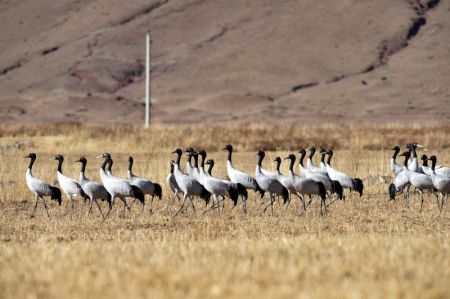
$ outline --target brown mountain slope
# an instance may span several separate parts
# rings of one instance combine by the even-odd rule
[[[0,2],[0,89],[0,122],[71,121],[140,123],[143,118],[145,32],[151,29],[153,38],[153,121],[168,123],[185,123],[205,121],[306,122],[373,122],[450,121],[450,45],[447,40],[450,35],[450,1],[356,0],[332,1],[258,0],[240,1],[218,0],[166,0],[148,1],[24,0]]]

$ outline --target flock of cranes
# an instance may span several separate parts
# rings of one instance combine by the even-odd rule
[[[408,150],[399,155],[400,149],[397,145],[392,149],[394,153],[391,159],[391,169],[395,176],[394,182],[390,184],[388,189],[390,197],[393,201],[398,193],[403,193],[404,197],[404,206],[409,207],[409,192],[411,187],[419,191],[421,204],[420,211],[423,207],[424,197],[424,192],[429,192],[436,195],[438,211],[442,211],[446,199],[450,191],[450,167],[436,166],[437,159],[436,156],[427,157],[427,155],[420,156],[424,164],[420,167],[416,150],[423,147],[416,143],[406,145]],[[404,156],[404,164],[398,164],[396,161],[397,156]],[[428,161],[432,162],[431,168],[428,164]],[[436,194],[440,193],[440,198]]]
[[[174,216],[186,212],[191,207],[195,214],[194,198],[198,198],[205,203],[205,213],[217,209],[219,214],[224,208],[225,200],[230,199],[234,208],[240,204],[244,213],[247,213],[248,190],[255,192],[259,195],[264,212],[270,208],[273,214],[274,203],[281,199],[286,210],[294,197],[299,200],[300,207],[299,214],[304,216],[312,200],[316,197],[320,202],[320,215],[326,214],[328,205],[337,200],[345,200],[344,190],[355,191],[362,197],[364,188],[363,181],[339,171],[331,165],[333,150],[319,149],[320,162],[317,166],[312,161],[317,149],[313,147],[299,150],[298,166],[299,174],[295,173],[294,168],[297,158],[295,154],[290,154],[283,159],[277,156],[274,161],[276,164],[275,171],[270,171],[262,167],[266,152],[262,151],[257,152],[255,172],[253,176],[242,171],[235,167],[232,160],[233,146],[228,144],[223,150],[227,151],[227,166],[228,180],[213,176],[214,159],[206,160],[207,154],[204,150],[197,151],[190,147],[183,150],[179,148],[174,151],[176,158],[170,162],[170,171],[165,181],[171,193],[167,206],[172,207],[177,199],[181,203]],[[42,200],[47,215],[49,215],[44,196],[61,203],[63,190],[70,202],[72,215],[74,207],[73,196],[79,196],[89,203],[89,215],[95,203],[104,222],[107,219],[117,198],[123,203],[124,208],[131,212],[131,208],[137,200],[144,210],[145,196],[149,194],[152,204],[154,197],[162,199],[162,189],[159,183],[134,175],[132,171],[133,157],[128,158],[128,177],[125,179],[114,176],[112,170],[113,161],[109,152],[96,157],[103,159],[99,168],[101,183],[88,179],[85,174],[87,159],[82,157],[76,161],[81,164],[80,177],[76,180],[63,174],[62,169],[64,158],[61,154],[50,159],[57,161],[57,177],[60,189],[34,177],[32,173],[32,168],[37,154],[31,153],[24,158],[31,158],[26,174],[26,181],[29,188],[35,195],[35,206],[30,216],[34,216],[38,203]],[[438,207],[441,212],[445,199],[450,192],[450,171],[448,167],[436,166],[436,157],[422,156],[423,166],[419,165],[416,149],[421,146],[417,144],[408,144],[408,150],[399,155],[400,148],[396,145],[391,161],[391,168],[396,177],[394,181],[389,187],[389,195],[392,200],[399,192],[404,194],[405,206],[408,206],[409,190],[413,186],[420,194],[422,208],[425,192],[440,193],[440,200],[437,196]],[[281,174],[280,167],[282,160],[288,160],[289,170],[287,174]],[[109,210],[104,214],[98,200],[107,201]],[[183,171],[180,163],[184,152],[187,157],[185,170]],[[396,156],[405,156],[403,165],[397,163]],[[126,198],[132,198],[133,202],[129,205]],[[431,167],[427,164],[430,159]]]

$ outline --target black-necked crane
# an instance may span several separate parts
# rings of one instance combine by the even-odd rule
[[[88,197],[90,202],[90,206],[87,215],[89,215],[92,209],[94,201],[97,206],[103,219],[104,217],[102,210],[97,200],[99,199],[103,201],[107,201],[110,207],[112,203],[111,200],[111,196],[103,185],[94,181],[88,179],[85,174],[86,164],[87,166],[87,160],[85,157],[81,157],[81,158],[75,161],[81,163],[80,177],[79,182],[84,192]]]
[[[246,189],[251,189],[255,191],[260,193],[260,197],[263,198],[264,192],[258,184],[257,180],[251,176],[235,168],[232,162],[232,157],[233,149],[232,145],[226,145],[224,149],[228,152],[227,163],[227,170],[228,176],[232,182],[242,184]]]
[[[258,184],[262,190],[269,193],[270,202],[264,209],[264,213],[270,205],[272,213],[273,215],[273,207],[274,199],[273,194],[282,196],[284,203],[288,202],[289,197],[289,193],[287,189],[276,179],[269,176],[263,174],[261,170],[262,164],[265,154],[262,150],[257,152],[258,159],[255,172],[255,177]]]
[[[72,215],[74,208],[73,196],[82,196],[86,201],[88,197],[81,187],[80,183],[74,179],[64,175],[62,171],[62,166],[64,159],[62,155],[57,155],[49,160],[58,160],[57,172],[57,176],[58,182],[62,190],[66,194],[70,201],[71,207],[71,215]]]
[[[444,203],[444,201],[450,193],[450,177],[446,176],[438,175],[435,170],[437,160],[436,156],[432,156],[428,159],[432,161],[432,167],[431,165],[432,172],[431,176],[434,187],[436,188],[441,195],[439,210],[442,211]],[[439,205],[439,201],[438,199],[438,203]]]
[[[175,215],[176,216],[179,212],[183,210],[186,200],[190,201],[195,213],[194,205],[192,200],[192,196],[198,196],[204,200],[208,205],[211,195],[211,193],[201,184],[195,179],[183,173],[180,168],[180,162],[183,151],[178,147],[172,154],[176,154],[177,156],[174,166],[174,173],[176,181],[178,185],[183,193],[183,198],[182,203],[180,208]]]
[[[48,217],[50,217],[47,205],[43,197],[49,197],[53,200],[57,201],[59,205],[61,205],[62,199],[61,192],[59,188],[52,186],[33,176],[32,172],[32,168],[34,163],[36,159],[36,153],[31,153],[23,158],[30,158],[30,162],[26,172],[26,182],[28,187],[35,195],[35,205],[30,217],[33,217],[40,199],[44,204],[45,210]]]
[[[151,180],[147,179],[134,175],[132,169],[134,160],[132,156],[129,156],[128,161],[129,162],[127,176],[128,174],[128,180],[130,184],[135,186],[139,188],[144,194],[144,196],[147,195],[151,195],[150,212],[152,212],[153,204],[153,200],[155,196],[159,198],[161,201],[162,195],[162,190],[161,186],[157,183],[152,182]],[[132,204],[134,204],[134,200],[133,202]],[[131,208],[132,205],[129,207]]]
[[[350,191],[354,191],[358,192],[360,196],[362,196],[364,187],[362,180],[358,178],[353,178],[346,174],[335,169],[331,166],[331,160],[333,156],[333,152],[331,149],[327,151],[328,155],[328,158],[326,163],[325,164],[327,173],[331,179],[331,180],[338,181],[342,187],[343,188],[349,189]]]

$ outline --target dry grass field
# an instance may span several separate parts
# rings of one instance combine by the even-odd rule
[[[423,212],[419,212],[419,203],[413,199],[410,209],[404,209],[401,196],[394,202],[388,202],[387,185],[379,176],[391,176],[389,167],[390,147],[416,141],[424,145],[426,154],[436,154],[441,164],[450,165],[450,126],[408,127],[404,126],[352,127],[323,126],[319,127],[273,126],[251,125],[215,127],[154,127],[149,130],[133,127],[102,127],[61,124],[33,126],[0,126],[0,298],[130,298],[197,297],[216,298],[231,297],[268,298],[450,298],[450,212],[448,208],[439,215],[434,197],[427,196]],[[71,219],[66,197],[61,207],[50,203],[51,218],[46,218],[42,205],[34,218],[29,218],[34,198],[24,182],[28,160],[21,158],[30,152],[37,152],[34,175],[54,184],[56,178],[56,162],[47,159],[56,154],[63,154],[66,159],[62,168],[68,176],[78,177],[79,165],[73,162],[81,155],[88,157],[88,177],[98,180],[99,161],[93,158],[106,150],[114,156],[114,175],[126,177],[127,155],[133,155],[135,159],[134,173],[164,184],[171,152],[177,147],[192,146],[205,149],[217,161],[213,174],[222,177],[226,176],[225,153],[219,149],[228,143],[235,145],[234,165],[253,174],[257,149],[267,150],[264,168],[272,168],[272,159],[279,154],[282,158],[301,147],[312,145],[334,148],[334,167],[365,180],[365,194],[361,199],[354,194],[344,202],[335,202],[329,208],[326,216],[320,218],[318,201],[312,204],[305,217],[298,217],[299,206],[296,202],[286,211],[277,203],[274,215],[263,214],[256,196],[251,191],[249,212],[246,216],[238,209],[231,210],[228,202],[225,211],[220,217],[216,212],[202,215],[203,205],[196,201],[197,212],[194,216],[191,211],[174,218],[174,211],[167,211],[168,192],[164,185],[164,199],[155,201],[152,214],[148,208],[142,214],[135,206],[131,217],[117,201],[109,219],[102,224],[97,210],[88,217],[79,213],[82,201],[76,200],[76,215]],[[287,165],[282,163],[282,172],[287,172]]]

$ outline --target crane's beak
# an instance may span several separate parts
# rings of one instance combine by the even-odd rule
[[[98,159],[104,157],[102,156],[104,155],[100,155],[94,158]]]
[[[47,160],[56,160],[56,156],[54,157],[52,157]]]
[[[176,150],[171,153],[172,154],[176,154],[178,152]]]
[[[284,160],[286,160],[290,159],[290,157],[285,157]]]
[[[423,148],[423,146],[419,144],[415,145],[420,148]]]
[[[75,160],[74,162],[81,162],[80,158],[79,160]]]

